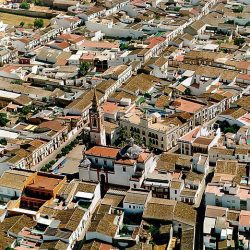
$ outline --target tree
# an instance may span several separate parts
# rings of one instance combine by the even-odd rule
[[[40,169],[40,170],[44,172],[47,172],[48,169],[44,166]]]
[[[82,75],[85,75],[88,71],[90,67],[90,64],[89,63],[84,61],[85,62],[81,62],[79,69],[79,73]]]
[[[244,7],[243,6],[239,6],[238,8],[233,10],[234,13],[239,13],[243,12]]]
[[[229,24],[234,24],[234,20],[228,20],[224,23]]]
[[[20,85],[22,84],[22,80],[20,79],[15,79],[17,80],[13,80],[11,83],[15,84]]]
[[[28,3],[25,1],[23,1],[20,5],[19,7],[22,9],[29,9],[30,7],[29,3]]]
[[[245,43],[245,39],[241,37],[237,38],[235,38],[234,41],[234,45],[240,46]]]
[[[125,224],[122,229],[122,233],[124,233],[126,235],[129,233],[128,226]]]
[[[47,102],[47,97],[42,97],[42,102]]]
[[[128,135],[127,130],[123,127],[121,126],[118,132],[118,137],[116,141],[115,142],[116,145],[120,146],[124,146],[125,143],[128,137]]]
[[[40,28],[44,27],[44,23],[43,19],[39,18],[36,18],[34,22],[34,27],[36,28]]]
[[[0,126],[6,126],[6,125],[9,121],[7,118],[7,114],[3,113],[0,113]]]
[[[19,25],[22,27],[25,25],[25,22],[21,21]]]
[[[32,1],[35,5],[42,6],[43,6],[43,2],[40,0],[32,0]]]
[[[124,43],[121,43],[120,48],[122,50],[127,50],[128,48],[128,44]]]
[[[28,115],[30,112],[31,114],[31,112],[33,108],[33,106],[31,105],[26,105],[28,106],[25,106],[21,109],[20,113],[24,115]]]
[[[3,145],[7,145],[7,140],[5,138],[1,138],[3,139],[0,139],[0,144]]]
[[[157,227],[153,225],[151,225],[148,231],[150,234],[151,232],[152,237],[155,238],[159,233],[159,227]]]
[[[62,157],[62,153],[58,153],[56,157],[56,159],[60,159]]]
[[[184,93],[187,95],[191,95],[191,90],[188,88],[187,88]]]
[[[56,160],[52,160],[48,163],[52,166],[56,163]]]

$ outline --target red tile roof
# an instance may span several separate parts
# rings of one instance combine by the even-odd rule
[[[62,34],[57,37],[60,39],[62,39],[72,43],[77,43],[81,41],[84,41],[85,38],[83,36],[72,34]]]
[[[248,61],[242,61],[237,63],[237,68],[242,69],[250,69],[250,62]]]
[[[204,105],[194,102],[180,98],[176,99],[172,104],[172,106],[176,107],[177,110],[184,111],[190,113],[194,113],[202,108]]]
[[[100,146],[95,146],[85,152],[86,155],[98,156],[99,157],[109,158],[116,159],[117,153],[118,155],[119,149],[117,148],[108,147]]]
[[[236,77],[239,79],[246,80],[250,81],[250,75],[248,74],[240,74]]]
[[[44,122],[39,125],[40,128],[47,128],[55,131],[58,132],[64,129],[66,127],[62,125],[61,124],[61,123],[57,121],[53,120],[55,121],[48,121]]]
[[[242,210],[240,213],[239,222],[240,225],[245,227],[249,227],[250,225],[250,211],[246,211]]]
[[[114,114],[114,113],[118,111],[118,104],[111,102],[106,102],[104,103],[103,103],[101,107],[104,113]]]
[[[106,49],[119,48],[119,44],[117,43],[106,42],[94,41],[84,41],[82,44],[83,47],[88,47],[99,48]]]
[[[149,43],[150,44],[146,47],[148,48],[152,48],[156,46],[156,45],[165,41],[167,39],[163,37],[151,37],[147,39],[146,38],[145,43]]]

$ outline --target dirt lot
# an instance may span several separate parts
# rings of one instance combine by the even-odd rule
[[[28,28],[30,23],[33,27],[33,23],[35,19],[36,18],[23,16],[13,14],[5,13],[0,13],[0,20],[7,24],[18,26],[22,20],[25,24],[24,27]],[[44,25],[47,26],[49,25],[50,21],[48,19],[44,19]]]

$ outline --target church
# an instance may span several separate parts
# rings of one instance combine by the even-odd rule
[[[133,138],[130,138],[127,143],[123,148],[119,148],[108,146],[106,146],[105,133],[105,129],[102,123],[103,122],[101,111],[99,107],[97,97],[95,91],[94,91],[92,107],[89,113],[90,125],[90,140],[93,147],[84,152],[83,153],[83,158],[79,167],[79,179],[85,181],[97,181],[102,183],[134,188],[140,188],[145,177],[149,173],[153,171],[156,165],[156,157],[150,152],[135,144]]]

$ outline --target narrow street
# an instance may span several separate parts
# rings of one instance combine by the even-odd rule
[[[205,202],[205,198],[204,194],[205,190],[206,189],[204,188],[202,197],[201,198],[200,206],[197,209],[196,229],[195,236],[195,250],[202,250],[204,249],[203,244],[203,229],[205,214],[206,209]],[[207,183],[211,182],[213,176],[214,170],[214,169],[210,167],[207,175],[205,183],[205,187],[207,186]]]

